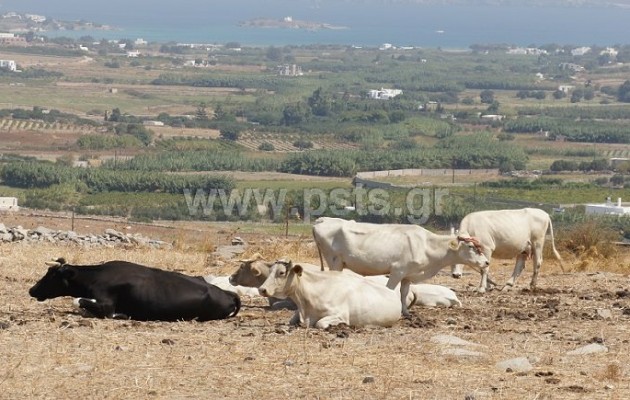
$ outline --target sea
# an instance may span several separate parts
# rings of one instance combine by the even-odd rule
[[[365,47],[378,47],[384,44],[425,48],[465,49],[474,44],[506,44],[516,46],[527,46],[549,44],[584,46],[610,46],[630,44],[630,8],[618,7],[556,7],[424,4],[379,0],[248,0],[219,1],[215,0],[113,0],[101,1],[69,0],[0,0],[0,13],[15,12],[36,14],[60,20],[84,20],[112,26],[112,30],[87,30],[46,32],[47,36],[62,36],[73,37],[90,36],[96,39],[143,39],[150,42],[200,43],[219,44],[235,41],[243,46],[270,46],[331,44]],[[345,28],[312,30],[281,28],[256,28],[239,26],[240,22],[256,18],[285,18],[330,24]]]

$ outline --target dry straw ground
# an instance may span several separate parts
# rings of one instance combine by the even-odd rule
[[[630,399],[628,342],[630,338],[629,254],[621,252],[606,259],[591,254],[583,260],[566,257],[570,271],[563,275],[555,262],[546,262],[539,280],[541,289],[535,292],[522,289],[532,275],[529,265],[515,290],[507,293],[496,291],[481,295],[469,291],[480,279],[474,272],[457,281],[443,274],[432,280],[455,288],[464,307],[445,309],[412,308],[413,319],[401,321],[393,328],[356,328],[342,326],[328,331],[288,327],[291,311],[270,311],[261,299],[243,299],[244,306],[238,316],[225,321],[161,323],[84,318],[66,297],[38,303],[26,292],[45,271],[44,260],[65,255],[73,263],[91,263],[112,259],[123,259],[192,274],[229,273],[236,267],[236,261],[221,261],[203,251],[224,239],[220,234],[202,239],[200,247],[178,245],[172,250],[81,248],[44,245],[0,244],[0,398],[93,399],[298,399]],[[257,251],[270,258],[282,256],[316,262],[313,244],[307,239],[259,239],[244,256]],[[435,343],[430,339],[439,334],[450,334],[480,345],[466,349],[478,352],[480,356],[447,355],[450,346]],[[525,373],[499,371],[496,362],[516,357],[528,357],[535,368]],[[570,356],[565,353],[594,341],[607,346],[609,352],[582,356]],[[512,264],[497,262],[492,275],[500,282],[507,278]]]

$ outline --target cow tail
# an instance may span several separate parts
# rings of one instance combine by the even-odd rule
[[[565,273],[565,272],[561,256],[557,250],[555,246],[555,242],[551,217],[549,217],[549,230],[551,238],[551,244],[554,255],[558,261],[559,261],[562,272]]]
[[[228,314],[228,318],[236,316],[239,312],[241,308],[241,300],[238,294],[234,293],[232,293],[235,301],[235,309],[229,316]]]

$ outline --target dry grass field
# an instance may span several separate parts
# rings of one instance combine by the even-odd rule
[[[234,319],[210,322],[142,322],[86,318],[73,308],[69,297],[39,303],[28,296],[28,290],[45,272],[44,261],[64,255],[72,263],[96,263],[104,260],[122,259],[197,275],[231,273],[238,260],[224,260],[207,251],[228,241],[232,228],[197,230],[196,238],[190,229],[132,226],[133,230],[176,242],[172,250],[129,248],[84,248],[50,245],[0,244],[0,377],[0,398],[171,399],[251,399],[630,399],[630,354],[627,349],[630,338],[630,254],[621,250],[607,259],[592,251],[580,259],[564,253],[566,273],[561,272],[558,263],[546,261],[539,280],[540,289],[534,292],[524,289],[531,276],[529,265],[513,292],[492,291],[482,296],[469,290],[478,284],[479,275],[471,272],[458,281],[443,274],[431,280],[454,288],[463,304],[462,308],[442,309],[412,308],[413,319],[400,321],[394,328],[357,328],[342,326],[326,331],[288,327],[292,311],[267,309],[264,299],[243,298],[243,309]],[[317,263],[316,252],[310,239],[302,237],[282,238],[247,235],[250,245],[243,257],[259,251],[267,258],[286,257]],[[526,356],[534,368],[526,372],[508,372],[497,369],[496,362]],[[566,352],[594,342],[606,345],[608,352],[573,356]],[[512,263],[497,261],[491,271],[496,281],[504,282],[511,272]],[[464,347],[433,342],[436,335],[451,335],[478,344]],[[121,229],[114,222],[81,222],[81,229],[100,233],[105,226]],[[52,222],[41,218],[22,221],[24,226]],[[17,220],[4,221],[7,226],[14,226]]]

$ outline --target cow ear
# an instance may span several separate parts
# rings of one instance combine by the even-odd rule
[[[457,250],[459,247],[459,241],[457,240],[453,240],[449,241],[449,248],[452,250]]]
[[[298,276],[301,276],[303,271],[303,267],[301,265],[297,264],[290,269]]]

